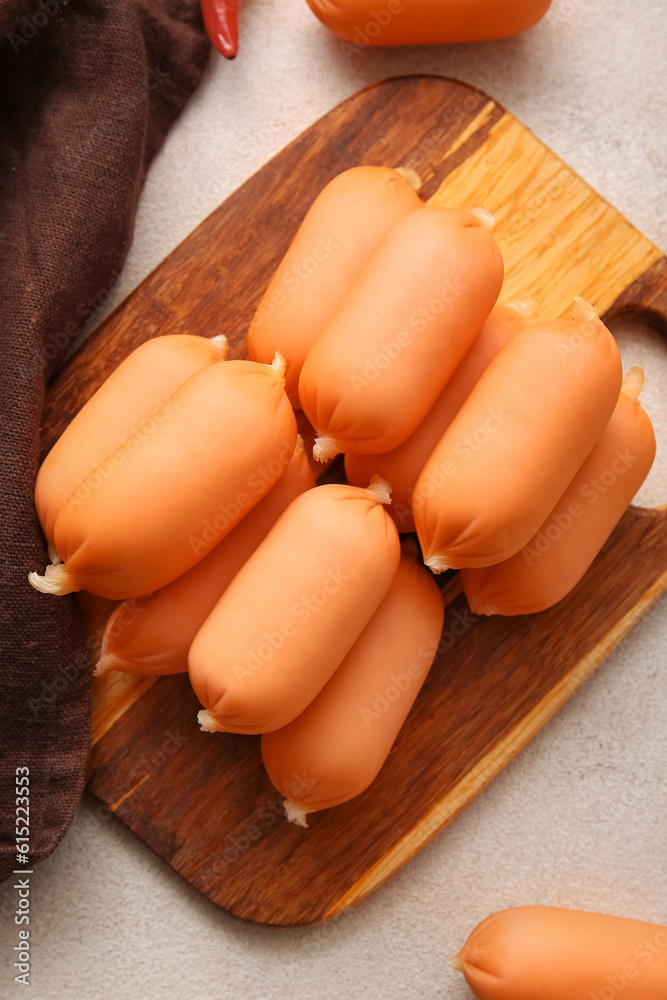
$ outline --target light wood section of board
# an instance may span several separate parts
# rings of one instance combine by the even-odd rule
[[[661,251],[636,229],[513,116],[507,112],[492,126],[484,143],[449,174],[430,200],[430,204],[468,209],[480,205],[492,212],[497,221],[492,232],[503,253],[506,271],[501,298],[506,301],[534,298],[540,307],[535,320],[565,315],[575,295],[581,296],[602,313],[612,304],[620,289],[627,287],[661,256]],[[482,128],[490,115],[485,107],[472,125]],[[469,126],[466,138],[475,133]],[[453,153],[448,149],[444,161]]]
[[[93,677],[92,694],[91,745],[95,746],[122,715],[158,680],[157,676],[141,676],[112,670],[100,677]],[[83,613],[86,626],[88,648],[92,670],[100,657],[105,627],[111,614],[121,602],[110,601],[85,592],[80,592],[77,597]]]
[[[139,676],[113,670],[98,678],[93,678],[91,744],[93,746],[109,731],[114,724],[157,680],[158,676]]]

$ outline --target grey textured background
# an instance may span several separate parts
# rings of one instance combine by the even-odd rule
[[[478,921],[494,910],[515,904],[544,903],[600,910],[667,923],[667,669],[667,621],[659,603],[585,687],[455,823],[402,872],[358,908],[330,925],[288,931],[237,922],[201,897],[87,796],[64,843],[33,877],[31,904],[32,990],[34,1000],[64,1000],[76,995],[88,1000],[283,1000],[463,1000],[471,994],[446,963]],[[139,210],[133,247],[117,287],[97,320],[132,289],[188,232],[265,161],[337,102],[370,82],[405,72],[443,73],[480,86],[502,102],[656,243],[667,248],[667,94],[662,77],[667,38],[664,4],[648,0],[555,0],[544,22],[521,38],[467,46],[362,51],[352,55],[314,19],[303,0],[247,0],[241,12],[241,49],[234,64],[213,56],[208,75],[151,170]],[[664,445],[667,434],[667,355],[657,335],[637,329],[620,333],[626,363],[643,363],[649,377],[644,399]],[[13,983],[12,946],[17,943],[5,886],[1,889],[0,998],[21,997],[26,991]],[[640,497],[646,504],[663,502],[666,494],[662,457]]]

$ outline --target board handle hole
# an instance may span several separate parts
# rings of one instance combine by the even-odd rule
[[[661,324],[651,322],[652,317],[645,313],[639,318],[631,315],[619,316],[608,322],[608,326],[615,338],[620,350],[625,374],[634,365],[640,366],[645,372],[646,380],[640,399],[654,426],[657,446],[656,457],[649,475],[633,500],[633,505],[640,507],[659,507],[664,505],[667,493],[667,344],[664,331],[660,328]]]

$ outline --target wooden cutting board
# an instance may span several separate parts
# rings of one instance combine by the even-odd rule
[[[469,612],[454,573],[442,579],[447,611],[440,651],[425,686],[380,776],[366,793],[350,803],[310,817],[307,831],[284,822],[280,798],[262,771],[258,737],[200,733],[196,723],[198,704],[185,675],[156,680],[113,675],[94,681],[93,749],[89,767],[89,788],[153,850],[218,905],[245,919],[287,925],[322,921],[357,903],[405,864],[459,813],[532,737],[590,675],[667,586],[667,533],[664,511],[630,509],[581,585],[550,612],[516,618],[477,618]],[[663,254],[492,98],[453,80],[415,75],[379,83],[346,100],[300,136],[214,211],[120,306],[82,348],[49,391],[44,422],[44,452],[113,368],[145,338],[171,333],[227,334],[235,357],[245,356],[244,334],[261,295],[309,205],[332,176],[355,164],[403,165],[414,168],[423,180],[422,194],[434,204],[467,208],[481,204],[496,215],[495,236],[506,260],[505,300],[536,296],[544,318],[562,314],[578,293],[609,319],[625,313],[645,317],[667,333],[667,261]],[[90,628],[91,658],[95,659],[110,602],[80,594]]]

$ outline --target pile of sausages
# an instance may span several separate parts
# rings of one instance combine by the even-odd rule
[[[535,303],[498,304],[504,268],[488,211],[428,207],[418,198],[409,172],[359,166],[334,178],[314,202],[257,308],[248,333],[249,361],[226,360],[225,337],[166,336],[146,342],[126,359],[77,415],[45,460],[36,482],[36,505],[53,560],[44,575],[29,574],[36,588],[55,595],[82,589],[123,602],[109,618],[97,672],[170,673],[189,670],[204,730],[263,734],[262,753],[270,779],[285,797],[288,818],[306,826],[306,814],[350,799],[368,787],[382,765],[434,659],[443,624],[443,602],[433,574],[458,568],[473,612],[524,615],[560,601],[585,572],[648,473],[656,450],[651,422],[637,400],[644,374],[636,368],[624,379],[616,343],[591,306],[577,299],[569,317],[531,324]],[[313,456],[322,463],[343,452],[347,482],[317,486],[293,415],[301,407],[316,433]]]

